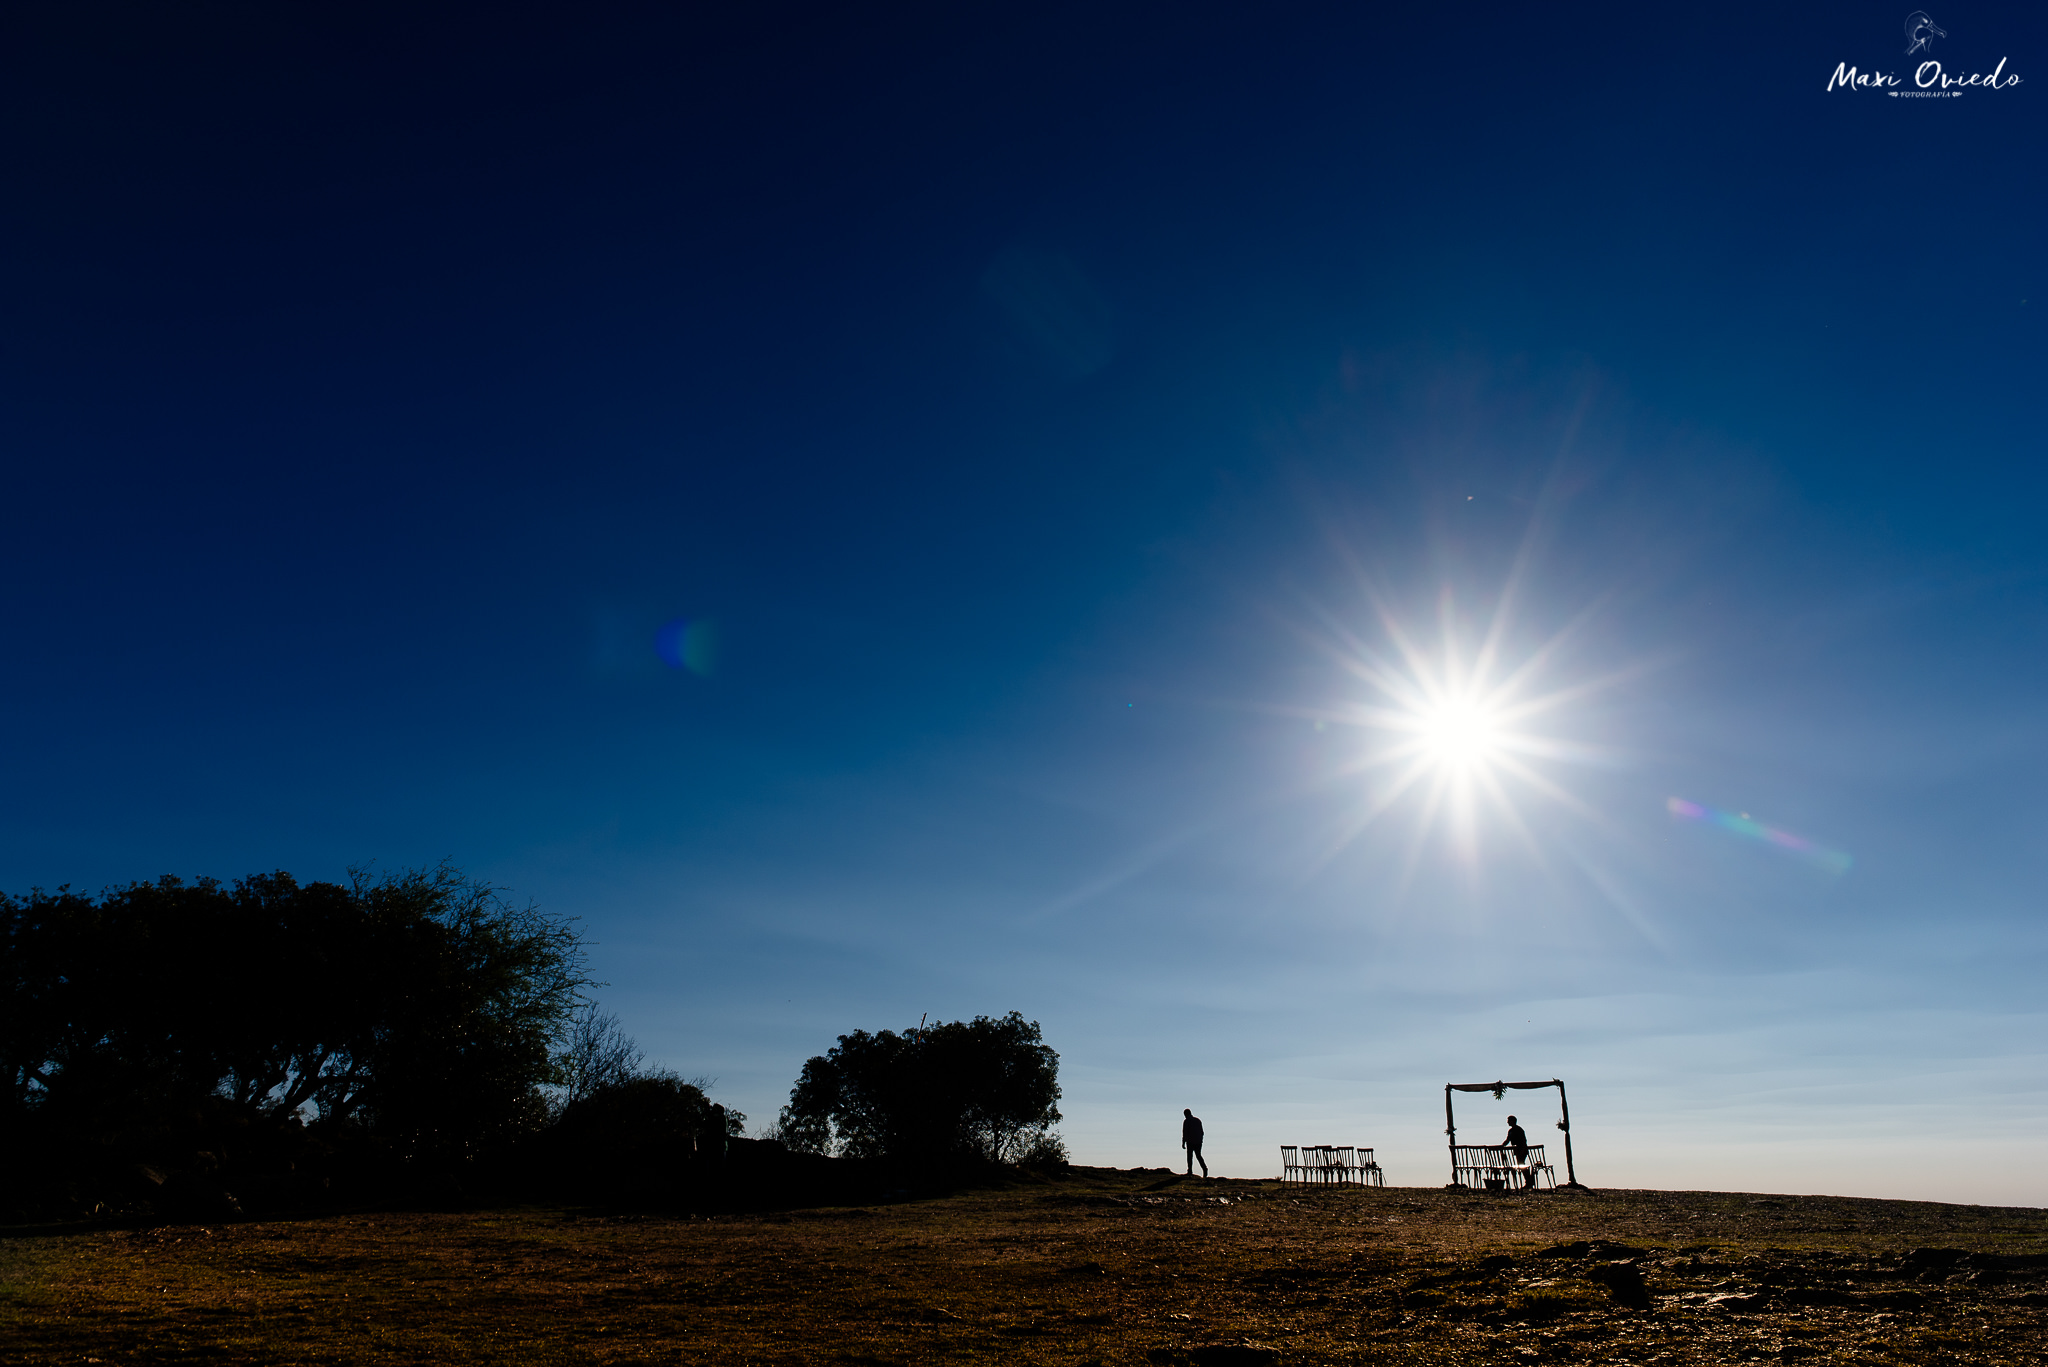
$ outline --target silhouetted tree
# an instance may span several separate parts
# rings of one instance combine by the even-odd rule
[[[416,1155],[458,1156],[539,1125],[548,1113],[541,1087],[557,1078],[554,1049],[584,986],[582,944],[570,924],[504,901],[497,891],[445,867],[371,882],[357,879],[355,897],[382,934],[403,940],[410,962],[362,983],[373,990],[380,1024],[350,1085],[331,1090],[322,1113],[363,1112],[369,1126]]]
[[[1043,1043],[1039,1025],[1014,1012],[1002,1018],[983,1017],[905,1031],[843,1034],[829,1053],[808,1060],[778,1121],[782,1139],[795,1149],[854,1157],[973,1157],[1005,1163],[1058,1149],[1050,1130],[1059,1120],[1058,1054]]]
[[[744,1134],[745,1113],[713,1104],[704,1079],[688,1080],[663,1069],[610,1081],[565,1108],[557,1128],[567,1138],[590,1141],[606,1152],[632,1152],[676,1157],[704,1146],[715,1136],[737,1137]]]
[[[581,943],[569,923],[506,902],[495,889],[443,868],[303,886],[282,872],[235,882],[167,878],[108,891],[96,900],[61,889],[0,900],[0,982],[8,988],[0,1019],[7,1119],[58,1135],[133,1148],[225,1107],[246,1119],[281,1124],[311,1112],[329,1125],[373,1131],[406,1155],[455,1157],[536,1125],[547,1113],[542,1088],[556,1081],[555,1049],[584,984]]]
[[[640,1075],[643,1056],[635,1041],[628,1037],[616,1016],[602,1011],[595,1003],[588,1003],[570,1021],[566,1043],[558,1059],[559,1105],[565,1108],[592,1096],[604,1087],[618,1085]]]
[[[565,1046],[558,1057],[557,1116],[535,1149],[547,1165],[541,1175],[556,1191],[606,1199],[663,1202],[722,1178],[729,1138],[744,1135],[745,1113],[712,1103],[708,1078],[684,1079],[670,1071],[642,1069],[643,1054],[618,1021],[593,1003],[580,1010],[570,1023]]]

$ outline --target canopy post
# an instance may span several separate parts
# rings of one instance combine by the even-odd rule
[[[1560,1094],[1561,1117],[1559,1128],[1564,1132],[1566,1151],[1568,1180],[1566,1186],[1571,1189],[1583,1189],[1576,1179],[1570,1127],[1568,1102],[1565,1086],[1561,1080],[1554,1080]]]
[[[1446,1131],[1452,1172],[1451,1186],[1457,1186],[1457,1170],[1455,1128],[1452,1103],[1452,1085],[1445,1085]]]

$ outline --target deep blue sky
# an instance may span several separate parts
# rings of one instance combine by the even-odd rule
[[[1206,1116],[1222,1172],[1265,1172],[1278,1142],[1377,1143],[1397,1182],[1435,1182],[1442,1082],[1564,1075],[1589,1181],[2048,1201],[1986,1165],[2048,1122],[2041,1005],[2048,516],[2042,505],[2048,29],[2033,6],[1940,10],[1944,67],[2023,77],[1955,100],[1825,90],[1838,61],[1912,77],[1898,9],[1833,3],[1764,18],[1720,9],[1126,5],[331,7],[13,5],[0,25],[0,440],[5,459],[0,888],[453,861],[583,922],[610,1005],[653,1053],[766,1122],[805,1058],[845,1030],[1023,1009],[1061,1052],[1077,1159],[1170,1163],[1183,1104]],[[1462,853],[1413,792],[1344,841],[1375,780],[1344,769],[1385,737],[1342,721],[1367,692],[1327,647],[1385,645],[1370,599],[1431,643],[1445,591],[1476,633],[1512,579],[1507,652],[1518,659],[1573,620],[1543,686],[1623,676],[1543,719],[1598,762],[1540,762],[1571,802],[1523,788]],[[1846,873],[1666,811],[1675,795],[1851,854]],[[679,618],[703,628],[693,671],[662,659],[656,633]]]

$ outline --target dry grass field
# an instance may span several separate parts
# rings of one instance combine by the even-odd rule
[[[1682,1364],[1807,1359],[1840,1364],[2048,1362],[2048,1212],[1907,1202],[1689,1192],[1608,1191],[1478,1196],[1431,1189],[1294,1189],[1273,1182],[1187,1181],[1156,1172],[1078,1169],[1064,1179],[892,1205],[699,1218],[528,1208],[460,1213],[357,1213],[207,1226],[13,1230],[0,1242],[0,1356],[13,1363],[316,1363],[907,1364],[960,1361],[1043,1364],[1601,1363]]]

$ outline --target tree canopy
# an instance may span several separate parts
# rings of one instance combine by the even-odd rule
[[[279,1124],[305,1116],[374,1133],[405,1157],[461,1157],[533,1127],[548,1114],[543,1089],[557,1078],[556,1047],[585,984],[582,943],[568,922],[507,902],[497,890],[446,867],[374,878],[358,873],[347,884],[300,882],[281,872],[224,883],[168,877],[84,897],[67,889],[0,898],[0,1109],[0,1123],[109,1142],[136,1141],[220,1105]]]
[[[970,1157],[1009,1163],[1059,1150],[1050,1128],[1059,1122],[1058,1054],[1043,1042],[1039,1025],[1013,1012],[1001,1018],[984,1017],[906,1030],[842,1034],[833,1050],[807,1061],[779,1120],[783,1140],[796,1149],[865,1158]]]

